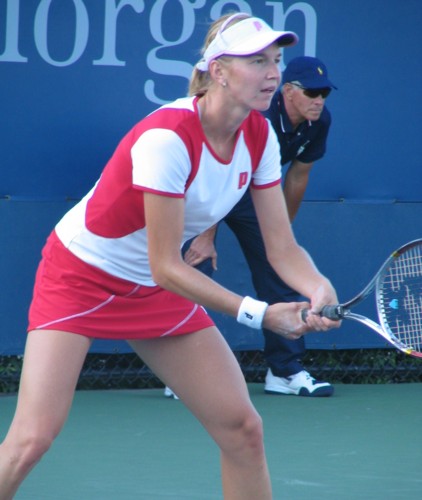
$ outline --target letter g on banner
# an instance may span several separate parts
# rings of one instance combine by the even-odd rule
[[[159,59],[158,54],[160,49],[179,45],[185,42],[192,36],[195,26],[195,9],[202,8],[205,4],[207,0],[197,0],[193,2],[187,2],[183,0],[157,0],[154,4],[151,10],[150,21],[150,30],[153,38],[161,45],[149,51],[147,58],[147,65],[150,70],[160,75],[177,76],[189,79],[192,72],[193,66],[186,62],[174,59]],[[171,41],[165,38],[163,32],[163,24],[164,10],[166,4],[171,2],[174,7],[174,3],[178,2],[180,6],[182,14],[182,23],[176,23],[181,25],[181,32],[177,40]],[[162,99],[155,94],[155,82],[151,79],[146,81],[144,88],[146,97],[152,102],[158,104],[164,104],[169,101]]]

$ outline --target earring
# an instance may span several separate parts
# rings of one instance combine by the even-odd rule
[[[227,87],[227,81],[224,80],[221,85],[222,85],[223,88]]]

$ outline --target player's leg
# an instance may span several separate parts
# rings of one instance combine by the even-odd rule
[[[211,278],[214,272],[212,265],[212,260],[213,259],[209,258],[194,267],[207,276]],[[164,395],[168,398],[179,399],[177,395],[170,386],[166,386],[164,390]],[[185,243],[182,249],[182,256],[189,249],[193,239],[191,239]]]
[[[85,337],[63,332],[41,330],[28,333],[16,412],[8,432],[0,448],[0,500],[9,500],[13,497],[20,484],[50,446],[54,439],[60,431],[67,417],[72,401],[77,381],[91,341]]]
[[[214,326],[192,334],[151,340],[130,342],[132,347],[162,381],[170,383],[180,398],[204,426],[221,450],[222,478],[225,498],[232,500],[271,499],[271,489],[264,450],[262,424],[260,417],[251,403],[244,378],[237,361],[226,342]]]

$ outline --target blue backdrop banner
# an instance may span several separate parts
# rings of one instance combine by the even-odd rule
[[[25,340],[26,319],[35,271],[45,239],[59,217],[92,186],[121,137],[133,124],[160,105],[186,94],[193,65],[199,60],[202,43],[210,22],[227,11],[242,10],[263,18],[275,28],[293,30],[301,37],[298,45],[284,50],[281,70],[290,59],[299,55],[317,56],[325,62],[338,89],[326,101],[333,118],[326,157],[315,164],[305,201],[294,227],[299,240],[308,249],[321,269],[332,279],[342,300],[359,291],[392,249],[422,234],[422,146],[418,124],[422,109],[420,92],[422,87],[422,46],[421,42],[422,8],[421,0],[335,0],[282,1],[275,0],[0,0],[0,228],[2,236],[0,275],[3,284],[0,301],[0,353],[22,353]],[[215,279],[240,292],[252,294],[249,273],[237,244],[225,227],[218,238],[219,268]],[[308,346],[321,348],[379,347],[383,342],[357,325],[343,325],[340,331],[308,336]],[[232,318],[214,316],[233,349],[254,349],[262,346],[261,333],[239,326]],[[125,350],[124,344],[96,342],[92,350]]]

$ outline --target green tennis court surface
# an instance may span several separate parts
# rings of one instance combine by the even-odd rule
[[[264,420],[267,453],[273,484],[274,499],[297,500],[418,500],[422,497],[422,383],[389,385],[337,385],[333,398],[316,399],[287,396],[271,396],[263,394],[263,385],[250,383],[249,388],[253,400]],[[162,389],[147,390],[97,391],[77,392],[68,423],[50,451],[26,481],[17,495],[15,500],[182,500],[221,499],[218,454],[217,448],[203,429],[180,402],[164,398]],[[0,401],[0,437],[4,436],[15,408],[16,396],[1,396]]]

